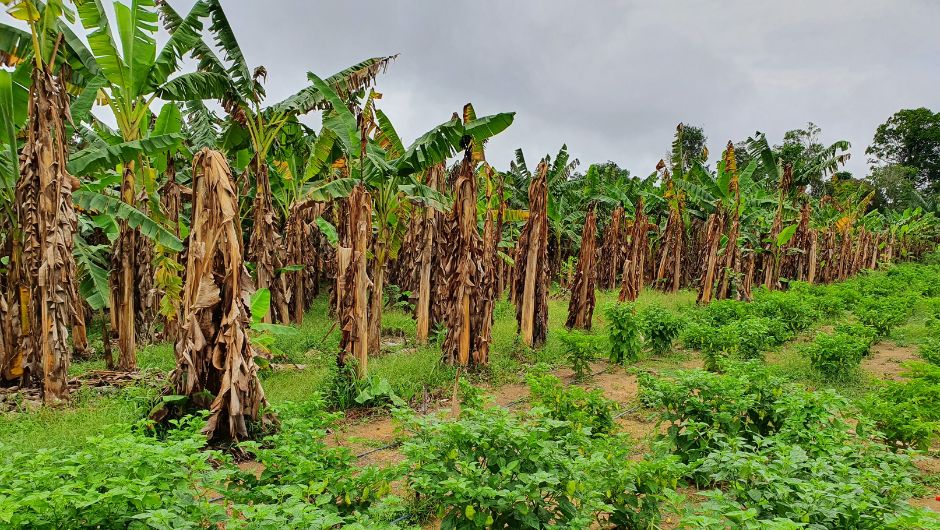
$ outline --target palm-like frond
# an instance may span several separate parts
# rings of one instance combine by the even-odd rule
[[[142,154],[148,156],[170,149],[179,143],[182,139],[182,135],[177,133],[152,136],[139,140],[110,145],[104,148],[94,146],[73,155],[68,162],[68,171],[74,175],[83,175],[90,174],[107,169],[112,169],[119,164],[130,162]]]
[[[80,188],[73,193],[73,201],[84,209],[106,213],[127,222],[129,226],[140,231],[140,233],[169,249],[178,252],[183,250],[183,244],[174,234],[144,213],[124,202],[119,198]]]
[[[225,69],[232,86],[239,91],[243,99],[252,100],[256,91],[259,96],[263,96],[263,90],[256,84],[242,51],[219,0],[207,0],[212,23],[209,28],[219,49],[223,51],[225,60],[229,62],[229,66]],[[202,49],[199,57],[201,61],[211,61],[215,54],[208,54]],[[200,64],[201,69],[208,65]]]
[[[161,11],[164,15],[163,22],[171,36],[154,61],[147,80],[147,85],[155,88],[161,86],[168,80],[170,75],[177,71],[181,60],[185,54],[190,52],[197,43],[201,43],[202,19],[209,15],[209,8],[205,0],[198,0],[185,18],[173,17],[174,12],[167,2],[161,2]],[[173,14],[167,16],[168,12]]]
[[[158,16],[154,0],[133,0],[130,7],[120,2],[114,2],[118,30],[120,34],[124,60],[129,76],[130,85],[122,85],[130,89],[133,96],[144,93],[145,85],[156,57],[156,41],[155,36],[158,29]]]
[[[373,83],[377,75],[384,72],[388,66],[398,55],[392,56],[371,58],[349,67],[329,77],[324,80],[340,98],[340,100],[348,100],[351,94],[358,92]],[[312,84],[271,107],[274,112],[291,112],[301,114],[305,114],[313,110],[329,108],[331,104],[315,84]],[[314,74],[308,72],[308,78],[313,82]]]
[[[118,51],[104,7],[100,0],[87,0],[78,4],[77,10],[83,26],[89,33],[87,37],[90,49],[95,59],[95,63],[107,79],[113,84],[120,86],[128,86],[130,75],[126,66]]]

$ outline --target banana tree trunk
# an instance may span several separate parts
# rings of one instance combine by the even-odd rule
[[[347,200],[349,206],[347,236],[350,243],[349,253],[349,263],[345,270],[339,269],[336,274],[344,274],[342,296],[338,300],[339,314],[342,333],[338,363],[343,364],[346,358],[351,357],[356,360],[357,375],[361,380],[368,375],[369,332],[368,295],[370,284],[367,272],[367,259],[372,223],[372,198],[361,183],[352,190]]]
[[[721,238],[724,228],[724,214],[720,211],[710,215],[706,227],[705,260],[704,269],[697,301],[700,304],[705,305],[711,302],[713,295],[715,276],[718,259],[718,252]]]
[[[285,282],[282,274],[278,274],[282,261],[278,251],[281,239],[278,229],[271,197],[270,179],[266,162],[256,156],[252,164],[256,178],[256,193],[253,205],[253,227],[249,244],[249,258],[255,265],[256,283],[257,289],[269,289],[271,294],[271,307],[262,320],[266,323],[285,321],[290,317],[285,296]]]
[[[381,328],[382,324],[384,284],[387,265],[387,250],[380,233],[376,240],[373,249],[374,254],[371,297],[369,315],[369,355],[379,355],[381,347]]]
[[[532,181],[529,190],[529,216],[519,238],[516,267],[517,311],[517,319],[520,333],[525,344],[531,347],[541,346],[545,342],[547,334],[548,249],[547,210],[547,188],[546,183],[547,165],[543,162],[540,166],[537,177]]]
[[[20,157],[20,178],[16,191],[18,221],[23,237],[22,265],[28,296],[21,291],[20,298],[28,316],[21,323],[23,332],[32,334],[25,360],[30,371],[23,373],[27,384],[41,383],[44,404],[55,404],[68,399],[67,373],[70,359],[69,332],[75,312],[73,305],[76,298],[75,267],[72,249],[77,222],[71,195],[79,182],[67,173],[68,141],[62,118],[69,115],[69,99],[63,81],[44,68],[34,68],[29,93],[27,139]]]
[[[135,276],[137,231],[129,226],[126,221],[119,221],[120,232],[112,256],[114,264],[111,275],[111,314],[112,326],[117,335],[119,353],[117,367],[121,371],[132,371],[137,370],[135,316]],[[132,164],[127,164],[124,169],[121,190],[121,196],[123,201],[133,206],[135,202],[135,178]]]
[[[818,237],[818,233],[815,229],[811,229],[809,235],[810,246],[809,249],[808,261],[807,282],[813,285],[816,281],[817,255]]]
[[[636,204],[636,212],[631,230],[627,257],[624,263],[619,301],[623,302],[636,300],[643,288],[647,254],[649,244],[648,235],[649,222],[644,210],[643,201],[641,197]]]
[[[596,253],[596,220],[595,209],[591,207],[587,215],[582,235],[582,240],[577,263],[577,271],[571,284],[571,298],[569,304],[566,326],[569,329],[578,329],[591,330],[595,304],[595,280],[596,272],[595,263]]]
[[[244,265],[238,199],[226,158],[220,152],[204,149],[195,156],[193,163],[193,217],[182,302],[181,332],[175,346],[177,365],[170,378],[176,393],[189,396],[191,405],[202,406],[200,395],[206,393],[215,397],[208,405],[209,417],[203,432],[211,439],[239,440],[249,437],[248,423],[259,419],[259,410],[266,402],[254,359],[257,354],[250,342],[248,330],[251,319],[243,277],[248,274]],[[155,419],[164,419],[167,409],[158,409]]]
[[[417,328],[416,333],[416,339],[419,344],[427,344],[430,325],[431,265],[434,240],[436,229],[434,221],[435,212],[429,208],[424,213],[423,238],[420,256],[419,274],[418,301],[416,309]]]
[[[604,259],[598,260],[598,271],[597,275],[599,288],[606,290],[613,289],[616,284],[616,278],[618,269],[621,265],[620,254],[620,249],[623,237],[621,233],[622,229],[621,225],[624,212],[623,207],[618,207],[613,212],[610,224],[606,228],[603,238],[601,250],[601,255]]]
[[[477,222],[477,183],[472,164],[472,148],[468,147],[462,160],[455,184],[454,205],[445,225],[447,229],[445,237],[448,253],[444,261],[446,280],[446,307],[445,317],[448,332],[443,345],[444,357],[448,362],[462,366],[483,366],[487,365],[491,334],[493,302],[491,290],[492,280]],[[492,216],[487,218],[491,237],[495,236]]]

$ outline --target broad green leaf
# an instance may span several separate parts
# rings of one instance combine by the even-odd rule
[[[109,270],[108,258],[110,251],[109,245],[90,245],[80,236],[76,235],[73,250],[74,257],[81,276],[81,281],[79,285],[79,292],[93,310],[99,310],[109,307],[110,303]]]
[[[796,223],[783,228],[777,237],[776,244],[777,247],[781,247],[787,244],[793,237],[798,227]]]
[[[132,0],[130,8],[120,2],[115,2],[114,6],[118,28],[120,34],[124,60],[129,72],[130,84],[127,88],[133,96],[147,93],[145,86],[156,58],[156,43],[155,36],[158,29],[158,17],[154,0]]]
[[[69,160],[68,169],[71,174],[83,176],[107,169],[113,169],[119,164],[127,163],[136,159],[138,155],[151,156],[169,149],[178,144],[182,138],[181,134],[174,133],[160,135],[115,145],[111,145],[106,148],[93,147],[74,154]]]
[[[271,295],[270,290],[265,287],[254,292],[250,298],[250,309],[252,320],[252,327],[253,327],[261,323],[268,312],[270,308]]]
[[[156,95],[167,101],[186,101],[216,99],[222,99],[226,94],[229,86],[227,80],[223,75],[209,72],[192,72],[177,76],[156,89]]]
[[[139,210],[125,203],[118,198],[83,189],[73,191],[73,201],[84,209],[106,213],[127,222],[129,226],[138,230],[145,236],[170,250],[178,252],[183,251],[183,245],[179,238],[174,234]]]
[[[84,28],[90,32],[87,37],[89,45],[98,66],[107,79],[116,86],[130,89],[130,76],[128,69],[118,51],[113,36],[106,12],[100,0],[84,0],[78,4],[78,13]]]
[[[179,69],[179,63],[183,56],[201,42],[201,34],[203,27],[202,19],[209,16],[209,8],[205,0],[198,0],[184,19],[172,20],[166,24],[170,33],[170,37],[155,60],[149,74],[147,85],[154,88],[161,87],[173,73]],[[165,8],[161,5],[165,18],[167,17]]]
[[[319,216],[315,221],[319,229],[327,239],[331,246],[336,247],[338,244],[338,236],[336,228],[329,221]]]

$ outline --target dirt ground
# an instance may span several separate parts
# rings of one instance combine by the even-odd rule
[[[882,380],[900,380],[904,371],[902,364],[909,361],[920,360],[915,347],[902,347],[890,342],[882,342],[873,346],[871,355],[862,360],[862,368],[865,372],[869,373]]]

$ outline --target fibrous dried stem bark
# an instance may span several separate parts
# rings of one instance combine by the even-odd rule
[[[19,225],[22,231],[22,268],[20,278],[26,281],[20,291],[21,326],[24,369],[23,376],[27,384],[42,384],[44,403],[53,404],[68,398],[67,373],[70,357],[68,338],[76,313],[75,265],[72,250],[77,221],[71,198],[72,191],[78,186],[78,181],[67,172],[68,147],[63,118],[69,116],[68,96],[61,76],[51,73],[51,65],[44,68],[34,68],[29,93],[29,115],[26,141],[20,157],[20,180],[17,185],[16,194]]]
[[[258,419],[259,408],[266,402],[254,359],[255,353],[248,335],[251,318],[248,302],[252,284],[244,264],[238,200],[227,161],[220,152],[204,149],[195,156],[193,163],[193,203],[192,226],[183,295],[180,334],[175,346],[177,366],[170,378],[177,393],[192,397],[205,391],[215,397],[209,407],[210,414],[204,433],[210,438],[243,439],[248,436],[247,422]]]
[[[278,272],[282,265],[282,258],[279,252],[280,238],[275,211],[272,204],[269,174],[267,162],[256,157],[252,162],[256,179],[256,193],[253,204],[253,225],[249,245],[249,260],[255,264],[256,283],[258,289],[268,288],[271,293],[271,306],[264,318],[265,323],[285,321],[289,318],[287,304],[285,297],[285,278]]]
[[[445,360],[463,366],[482,366],[487,364],[491,336],[493,301],[492,290],[493,281],[488,275],[484,244],[477,225],[477,183],[473,168],[471,147],[467,147],[454,186],[454,205],[448,219],[443,237],[448,253],[443,261],[446,281],[446,302],[445,319],[448,331],[443,346]],[[487,223],[491,225],[490,230],[494,232],[493,219],[489,217]]]
[[[519,331],[525,344],[531,347],[541,346],[545,342],[547,335],[548,248],[547,193],[546,176],[548,168],[543,160],[538,169],[536,178],[532,180],[529,189],[529,216],[521,232],[517,247],[516,257],[515,280],[517,312]]]
[[[618,301],[633,301],[637,299],[644,286],[644,274],[646,263],[646,258],[649,246],[648,234],[649,228],[649,222],[644,210],[644,203],[642,197],[637,200],[634,220],[630,230],[630,238],[626,257],[624,261],[620,295]]]
[[[595,304],[596,273],[595,260],[597,252],[596,241],[596,217],[595,210],[592,205],[587,214],[582,234],[582,239],[578,257],[577,268],[571,287],[571,298],[569,304],[566,326],[569,330],[575,328],[579,329],[590,330],[592,326],[592,321]]]
[[[356,360],[356,367],[358,378],[367,377],[368,368],[369,328],[368,315],[369,289],[371,285],[367,273],[367,257],[372,225],[372,198],[361,183],[352,190],[348,198],[348,220],[347,235],[350,247],[342,249],[342,255],[338,254],[339,267],[336,273],[343,275],[338,304],[342,334],[338,361],[342,366],[349,355]],[[342,266],[344,262],[348,263],[344,270]]]

